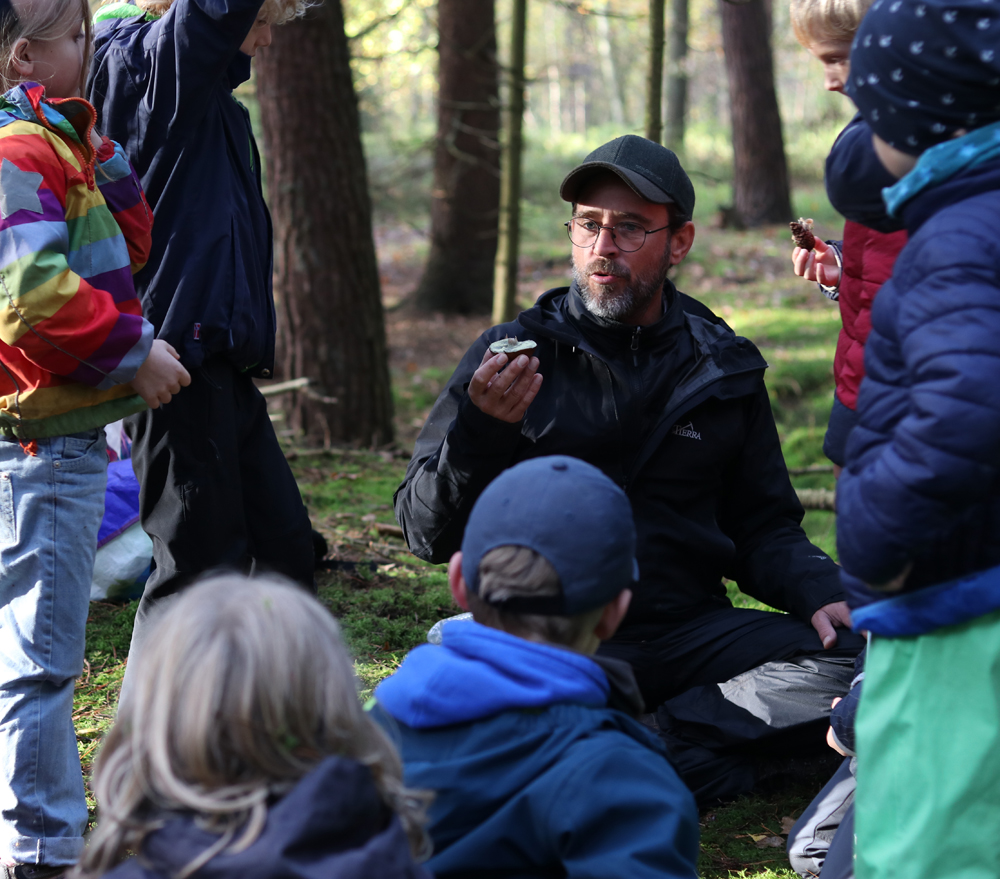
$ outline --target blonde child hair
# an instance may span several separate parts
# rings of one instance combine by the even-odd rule
[[[80,94],[84,94],[92,51],[91,13],[88,0],[21,0],[14,7],[17,16],[8,15],[0,17],[0,93],[4,93],[22,80],[12,69],[14,49],[19,40],[42,41],[55,39],[68,33],[76,24],[77,16],[82,16],[86,39],[86,52],[80,80]],[[274,3],[279,0],[267,0]]]
[[[201,825],[220,834],[219,840],[182,870],[178,879],[188,876],[220,852],[244,851],[263,829],[269,797],[286,793],[326,756],[339,755],[366,765],[385,804],[400,816],[415,856],[424,855],[427,843],[422,827],[427,796],[403,788],[400,758],[380,728],[361,709],[351,660],[333,616],[302,588],[283,580],[226,575],[214,577],[187,590],[163,612],[138,659],[133,687],[96,761],[92,784],[99,806],[99,821],[73,877],[100,877],[129,850],[140,852],[146,835],[161,825],[168,812],[195,812]]]
[[[790,7],[791,24],[796,38],[803,47],[807,48],[811,45],[821,41],[851,41],[873,0],[791,0]]]

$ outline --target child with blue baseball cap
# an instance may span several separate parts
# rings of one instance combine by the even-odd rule
[[[872,633],[857,723],[856,872],[862,878],[1000,877],[1000,809],[996,806],[1000,779],[1000,345],[1000,250],[995,233],[1000,226],[1000,2],[993,0],[876,0],[861,26],[851,52],[848,91],[873,131],[876,153],[899,182],[883,191],[888,212],[901,218],[911,238],[874,305],[856,426],[848,439],[845,468],[838,487],[838,548],[846,585],[854,594],[853,624]]]
[[[428,828],[436,851],[427,865],[437,877],[505,875],[696,877],[698,828],[695,802],[667,760],[664,746],[636,719],[644,709],[628,664],[593,656],[601,641],[611,636],[626,612],[638,571],[635,558],[636,536],[630,503],[621,489],[595,467],[573,458],[558,456],[527,460],[499,475],[478,498],[469,518],[462,545],[449,564],[449,584],[457,604],[473,613],[473,620],[450,622],[442,628],[442,644],[418,646],[375,692],[377,718],[398,733],[406,784],[435,791]]]

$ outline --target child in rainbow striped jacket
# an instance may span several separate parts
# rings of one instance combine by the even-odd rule
[[[87,813],[72,716],[73,681],[82,671],[91,574],[103,507],[107,460],[102,426],[127,414],[168,402],[191,379],[170,346],[156,339],[136,297],[131,274],[145,264],[153,217],[136,177],[119,146],[95,133],[96,112],[80,95],[90,52],[87,0],[0,0],[0,76],[7,91],[0,100],[0,633],[0,876],[34,879],[59,875],[81,852]]]

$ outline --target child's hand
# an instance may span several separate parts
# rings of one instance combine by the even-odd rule
[[[827,730],[826,742],[831,748],[843,756],[850,756],[839,744],[834,733],[832,725]],[[832,700],[831,709],[835,708],[837,704],[841,701],[841,698],[836,698]]]
[[[100,150],[103,144],[103,139],[97,130],[96,126],[91,129],[90,136],[90,141],[95,153]]]
[[[834,249],[820,239],[816,238],[813,250],[809,251],[796,247],[792,254],[793,269],[795,274],[811,281],[815,281],[828,287],[838,288],[841,278],[841,269],[837,261]]]
[[[181,387],[190,385],[191,381],[190,373],[179,363],[179,355],[171,345],[162,340],[155,339],[147,358],[139,368],[131,384],[136,391],[153,410],[170,401],[173,395],[179,393]]]

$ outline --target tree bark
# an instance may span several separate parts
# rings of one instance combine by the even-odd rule
[[[672,18],[669,37],[668,54],[669,59],[666,88],[666,104],[667,108],[664,140],[666,145],[676,152],[683,151],[685,135],[688,97],[688,76],[686,66],[688,51],[689,13],[689,0],[671,0]]]
[[[770,15],[764,0],[751,0],[737,4],[720,0],[723,42],[730,99],[734,161],[734,206],[736,221],[749,228],[768,223],[787,222],[791,216],[789,182],[783,142],[781,121],[775,89],[770,32]]]
[[[647,77],[647,91],[645,125],[645,138],[660,143],[662,134],[662,103],[664,39],[664,12],[665,0],[649,0],[649,21],[650,43]]]
[[[522,127],[524,111],[524,77],[526,26],[526,0],[513,0],[509,91],[505,123],[506,135],[503,151],[503,165],[499,235],[492,315],[494,323],[510,322],[517,313],[516,301],[519,259],[522,141]]]
[[[500,191],[499,118],[498,76],[494,0],[438,0],[439,57],[438,125],[432,198],[430,254],[415,296],[417,306],[424,310],[460,313],[489,312],[492,299]]]
[[[302,432],[308,443],[378,445],[392,441],[392,405],[385,330],[359,117],[340,0],[328,0],[310,9],[306,17],[274,29],[272,46],[259,54],[256,64],[269,197],[275,231],[275,285],[278,320],[277,360],[284,378],[309,377],[313,383],[303,392],[296,392],[288,413],[291,427]]]
[[[597,12],[596,19],[597,43],[605,92],[609,107],[611,120],[617,128],[622,128],[625,124],[624,101],[622,95],[621,80],[615,58],[611,40],[609,17],[611,10],[611,3],[606,2],[602,11]]]

